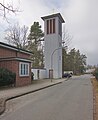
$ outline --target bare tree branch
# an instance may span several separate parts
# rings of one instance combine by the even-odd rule
[[[1,3],[0,4],[0,5],[4,8],[0,10],[4,10],[4,13],[6,9],[7,10],[13,12],[14,13],[19,11],[17,9],[13,9],[13,6],[9,5],[10,6],[6,6]]]
[[[69,49],[69,47],[73,38],[73,36],[71,36],[68,32],[68,30],[65,31],[64,29],[64,32],[62,34],[62,41],[64,48],[66,45]]]
[[[20,27],[18,23],[13,26],[9,26],[9,27],[5,32],[5,38],[8,42],[10,44],[16,46],[16,47],[25,49],[28,42],[27,37],[28,26],[27,28],[25,25],[22,27]]]
[[[7,20],[8,23],[7,17],[6,17],[8,13],[12,13],[17,14],[15,13],[20,12],[19,9],[20,8],[14,8],[13,4],[5,4],[3,0],[3,3],[0,2],[0,13],[2,17],[3,15],[3,18]]]

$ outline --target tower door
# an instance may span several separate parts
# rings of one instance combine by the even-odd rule
[[[53,69],[50,69],[49,72],[49,78],[52,79],[53,77]]]

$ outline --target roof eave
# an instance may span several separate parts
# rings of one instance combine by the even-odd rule
[[[52,17],[59,17],[61,19],[62,23],[66,23],[65,22],[63,18],[60,13],[58,13],[50,15],[46,16],[40,18],[43,20],[48,19]]]
[[[0,42],[0,46],[5,48],[10,49],[12,50],[21,52],[27,54],[31,55],[34,54],[29,51],[18,48],[14,46],[9,45],[5,43]]]

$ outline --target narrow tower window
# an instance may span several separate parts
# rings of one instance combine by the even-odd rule
[[[47,20],[47,34],[49,34],[49,20]]]
[[[52,18],[50,21],[50,34],[52,34]]]
[[[55,27],[56,27],[55,23],[55,19],[49,19],[51,20],[47,20],[47,34],[51,34],[55,33]]]
[[[55,33],[55,19],[53,19],[53,33]]]

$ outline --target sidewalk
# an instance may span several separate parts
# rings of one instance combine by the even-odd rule
[[[18,97],[28,94],[34,92],[44,89],[48,87],[50,87],[54,85],[59,84],[68,79],[65,78],[63,79],[54,79],[53,78],[52,83],[50,79],[38,80],[34,80],[31,85],[26,86],[22,87],[14,87],[7,89],[0,90],[0,114],[2,114],[5,110],[6,103],[7,101],[15,98]]]

